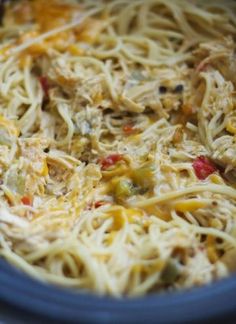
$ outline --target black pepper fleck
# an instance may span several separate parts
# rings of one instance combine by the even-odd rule
[[[175,93],[179,93],[183,92],[184,88],[185,87],[181,84],[180,84],[176,86],[174,90]]]
[[[159,93],[164,94],[167,92],[167,88],[164,86],[160,86],[159,89]]]

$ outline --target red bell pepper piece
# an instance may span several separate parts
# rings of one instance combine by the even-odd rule
[[[21,202],[25,205],[31,206],[32,205],[32,201],[30,197],[26,196],[24,196],[21,198]]]
[[[48,97],[49,93],[49,90],[50,88],[48,80],[46,76],[41,76],[40,78],[39,76],[39,81],[44,92],[45,97]]]
[[[101,166],[102,170],[105,170],[114,165],[119,161],[121,161],[123,158],[124,157],[120,154],[112,154],[108,156],[100,161]]]
[[[202,180],[206,179],[209,175],[217,171],[217,169],[215,166],[207,157],[203,156],[198,156],[193,162],[193,166],[195,173],[198,178],[198,179]]]

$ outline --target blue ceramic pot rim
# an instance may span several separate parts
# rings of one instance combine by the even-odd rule
[[[40,314],[56,321],[64,321],[79,322],[108,323],[120,322],[131,323],[156,322],[160,323],[165,322],[173,323],[208,320],[234,313],[236,314],[236,275],[201,288],[195,288],[189,291],[160,294],[154,294],[143,297],[116,299],[109,297],[101,297],[86,293],[80,293],[63,289],[53,286],[41,283],[30,278],[12,267],[3,260],[0,260],[0,301],[6,302],[14,307],[17,307],[36,316]]]

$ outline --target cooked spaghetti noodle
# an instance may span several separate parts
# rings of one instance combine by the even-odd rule
[[[236,267],[236,103],[235,99],[236,75],[235,39],[236,35],[236,1],[171,0],[101,1],[20,0],[6,3],[0,35],[0,256],[37,279],[62,286],[91,291],[101,294],[138,296],[149,292],[187,288],[208,283],[230,274]]]

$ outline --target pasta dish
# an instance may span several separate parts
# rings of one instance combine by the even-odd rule
[[[236,267],[236,47],[236,2],[220,0],[116,0],[112,1],[92,0],[20,0],[5,2],[0,31],[0,256],[31,276],[42,281],[66,287],[115,296],[137,296],[149,293],[184,289],[209,283],[232,273]]]

